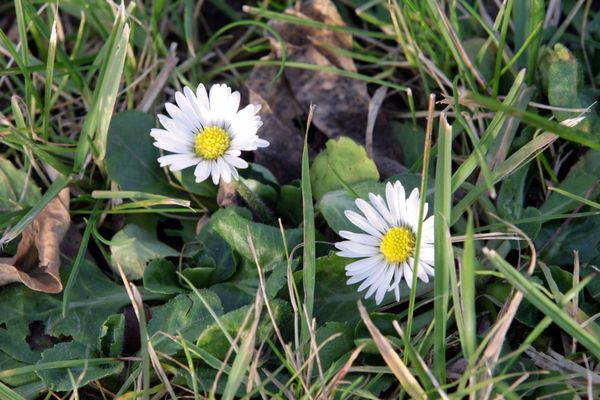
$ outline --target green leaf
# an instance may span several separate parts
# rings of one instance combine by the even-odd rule
[[[214,322],[205,329],[199,337],[196,344],[210,353],[219,359],[223,359],[231,347],[231,345],[221,330],[218,324]],[[220,317],[221,324],[231,337],[235,338],[238,334],[247,313],[253,312],[249,306],[246,306],[230,312]],[[276,323],[280,323],[288,318],[291,314],[291,309],[288,303],[278,299],[270,300],[270,306]],[[263,315],[263,319],[258,328],[257,340],[261,341],[267,338],[270,334],[272,330],[271,320]]]
[[[234,274],[238,261],[227,241],[226,241],[218,234],[214,228],[214,217],[202,230],[198,236],[198,239],[204,247],[200,254],[205,255],[213,259],[216,266],[216,269],[210,277],[210,283],[212,284],[225,281]]]
[[[365,148],[359,145],[349,138],[345,137],[341,137],[336,140],[331,139],[326,144],[326,149],[321,152],[314,160],[310,169],[311,183],[315,200],[319,200],[328,192],[338,189],[343,188],[345,184],[353,184],[365,181],[377,181],[379,178],[379,174],[375,164],[367,155]]]
[[[102,364],[92,364],[86,365],[82,363],[80,366],[65,368],[48,369],[39,371],[37,373],[47,387],[57,391],[68,391],[84,386],[91,381],[98,380],[107,376],[119,373],[123,368],[124,363],[115,361]],[[89,347],[77,342],[68,342],[64,343],[58,343],[54,347],[43,352],[42,357],[38,364],[54,362],[59,362],[67,360],[77,360],[94,358],[95,354]]]
[[[562,221],[555,221],[551,223],[546,223],[536,239],[536,248],[546,244],[546,246],[540,256],[546,263],[560,265],[572,265],[574,259],[573,252],[578,250],[580,262],[584,263],[589,262],[600,254],[597,241],[591,238],[600,238],[600,215],[585,218],[581,218],[571,223],[564,228],[556,235],[558,229],[561,225]]]
[[[463,45],[468,57],[475,62],[474,63],[475,67],[480,71],[482,76],[486,81],[490,81],[493,79],[494,71],[494,67],[496,55],[496,51],[494,46],[486,45],[487,40],[480,37],[472,37],[464,40]],[[485,48],[485,52],[481,55],[481,50]]]
[[[134,280],[142,278],[148,262],[155,259],[178,256],[179,252],[158,240],[154,234],[138,225],[134,224],[128,224],[120,231],[115,234],[112,241],[119,244],[111,246],[112,263],[111,266],[118,273],[117,264],[121,266],[128,278]]]
[[[259,278],[257,269],[254,261],[247,260],[243,260],[235,274],[228,281],[211,286],[211,290],[218,294],[223,304],[224,309],[228,312],[243,306],[253,303],[257,292],[259,289]],[[280,261],[270,272],[266,272],[265,289],[268,299],[274,298],[287,283],[287,261]]]
[[[316,334],[316,340],[319,347],[327,340],[336,334],[336,338],[328,341],[324,346],[320,347],[319,354],[318,353],[323,370],[327,371],[332,364],[337,361],[343,356],[354,349],[354,344],[353,337],[354,335],[352,327],[348,323],[332,322],[327,322],[326,324],[318,328]]]
[[[423,128],[418,125],[414,126],[411,122],[404,122],[392,121],[392,127],[396,140],[399,144],[401,159],[404,165],[409,166],[413,165],[422,159],[425,140],[425,132]]]
[[[215,230],[229,245],[233,249],[244,258],[248,260],[255,260],[248,242],[248,235],[250,234],[255,248],[259,263],[265,271],[269,271],[275,267],[279,261],[285,260],[286,256],[283,239],[281,235],[281,231],[275,227],[255,222],[243,217],[234,207],[220,210],[212,216]],[[288,249],[292,249],[302,241],[302,229],[289,229],[285,231],[285,237]]]
[[[543,86],[547,93],[548,100],[550,105],[555,107],[580,109],[590,106],[592,102],[584,99],[582,93],[582,86],[584,82],[583,72],[579,63],[571,51],[561,44],[556,44],[553,49],[547,48],[543,50],[540,64],[542,75]],[[593,113],[588,113],[585,120],[580,123],[577,128],[584,131],[589,132],[591,127],[596,123],[596,118]],[[577,117],[579,113],[556,110],[552,112],[560,123],[566,119]]]
[[[345,274],[345,266],[354,260],[340,257],[332,253],[327,256],[318,258],[316,262],[315,291],[314,316],[318,323],[322,323],[334,321],[353,323],[361,320],[357,310],[357,300],[362,298],[364,294],[357,291],[358,284],[350,286],[346,284],[347,278]],[[365,305],[369,311],[375,309],[375,301],[365,301]]]
[[[579,196],[585,197],[588,191],[598,178],[598,171],[600,171],[600,151],[588,150],[589,151],[575,163],[571,168],[566,178],[559,184],[558,188]],[[540,208],[541,213],[545,215],[564,213],[568,212],[576,208],[580,203],[574,200],[567,198],[559,193],[552,192],[548,198]]]
[[[107,151],[105,160],[109,177],[116,182],[124,190],[135,191],[172,196],[176,193],[168,184],[166,177],[157,160],[160,155],[158,149],[153,146],[153,139],[149,134],[154,125],[154,118],[147,114],[136,111],[128,111],[114,115],[110,124],[107,141]]]
[[[2,378],[2,382],[3,382],[14,387],[37,381],[40,379],[32,371],[32,373],[6,377]],[[26,363],[16,360],[5,353],[0,351],[0,371],[10,370],[11,369],[23,367],[27,365]]]
[[[41,197],[40,190],[32,179],[23,171],[19,170],[8,160],[0,158],[0,212],[3,213],[17,210],[29,207],[33,207]]]
[[[216,198],[218,190],[218,187],[212,183],[211,179],[198,183],[196,182],[193,168],[189,168],[182,170],[173,172],[173,174],[183,187],[191,193],[195,194],[202,197],[211,198]],[[165,180],[164,176],[162,179]]]
[[[278,214],[282,216],[285,220],[290,222],[294,226],[298,226],[302,221],[302,193],[301,188],[296,185],[288,184],[280,187],[279,198],[276,206]]]
[[[37,321],[43,324],[45,334],[55,338],[66,337],[72,337],[74,341],[95,347],[101,334],[103,324],[107,317],[117,312],[124,306],[130,304],[130,299],[122,286],[116,284],[106,276],[93,264],[83,260],[80,272],[71,294],[71,300],[66,318],[62,317],[62,299],[60,295],[52,295],[32,291],[21,285],[15,285],[4,288],[0,293],[0,326],[0,349],[18,360],[29,363],[36,362],[39,357],[39,351],[30,351],[26,339],[30,334],[30,324]],[[147,299],[157,299],[161,297],[148,295]],[[64,267],[63,278],[68,271]],[[22,349],[27,349],[26,355]]]
[[[145,288],[154,293],[165,294],[175,294],[183,292],[185,290],[180,284],[177,276],[176,269],[172,262],[164,259],[155,259],[150,262],[143,273],[143,283]]]
[[[214,320],[205,304],[195,295],[179,295],[165,304],[152,309],[153,316],[148,325],[148,333],[152,338],[154,347],[158,351],[169,354],[175,353],[181,350],[181,346],[163,334],[178,335],[189,341],[195,342],[203,331],[214,322]],[[209,290],[199,290],[200,294],[215,314],[218,316],[223,314],[223,309],[220,301],[217,295]]]
[[[123,314],[115,314],[108,317],[104,323],[103,322],[101,333],[98,340],[98,348],[103,356],[114,357],[119,357],[122,353],[124,341],[125,325],[125,318]]]

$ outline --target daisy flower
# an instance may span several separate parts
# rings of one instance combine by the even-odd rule
[[[232,178],[239,179],[238,168],[247,168],[249,164],[240,157],[242,151],[251,151],[261,147],[266,147],[270,144],[256,135],[257,131],[262,125],[261,119],[257,114],[261,106],[251,104],[238,111],[240,103],[240,93],[223,84],[213,84],[208,94],[203,84],[199,84],[195,93],[188,87],[184,87],[183,92],[176,92],[175,97],[176,104],[166,103],[165,108],[170,117],[158,114],[158,118],[164,129],[151,129],[151,136],[155,139],[154,146],[172,153],[158,158],[161,167],[168,166],[172,172],[195,166],[194,174],[198,183],[212,176],[213,183],[218,184],[220,179],[228,183]]]
[[[414,189],[406,199],[403,185],[398,181],[386,184],[386,198],[369,192],[369,202],[358,198],[355,203],[362,214],[346,209],[345,214],[349,221],[363,232],[359,233],[340,231],[338,235],[347,240],[335,243],[337,256],[362,259],[346,265],[346,275],[350,277],[348,285],[362,282],[358,289],[359,292],[368,289],[364,298],[368,298],[375,294],[375,303],[380,304],[388,291],[393,291],[397,302],[400,298],[399,286],[403,277],[410,289],[412,283],[414,267],[420,198],[418,189]],[[417,275],[423,282],[429,282],[429,276],[434,276],[434,220],[432,216],[423,221]],[[424,217],[427,213],[429,204],[425,203]]]

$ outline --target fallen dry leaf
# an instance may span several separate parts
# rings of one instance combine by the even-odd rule
[[[286,68],[282,78],[274,82],[277,68],[256,65],[246,83],[249,93],[250,102],[263,104],[261,116],[265,122],[260,132],[272,146],[256,154],[256,161],[269,166],[277,177],[284,181],[295,178],[299,175],[303,142],[302,131],[294,125],[293,120],[307,112],[311,104],[316,105],[312,123],[326,138],[347,136],[364,145],[370,99],[365,82],[329,72],[292,68]],[[353,59],[330,50],[333,48],[352,49],[352,38],[349,33],[299,25],[277,20],[271,24],[279,33],[286,45],[287,60],[322,66],[324,70],[334,68],[357,72]],[[373,157],[382,175],[387,177],[405,170],[396,160],[390,128],[385,118],[380,116],[375,120]],[[299,10],[289,9],[287,13],[332,25],[345,25],[335,6],[330,0],[303,1]],[[277,41],[271,40],[273,53],[267,59],[281,58],[281,47]]]
[[[25,230],[15,256],[11,258],[0,258],[0,286],[15,282],[21,282],[33,290],[48,293],[60,293],[63,288],[59,275],[60,257],[60,244],[70,225],[69,202],[70,194],[69,189],[65,188],[48,204]]]

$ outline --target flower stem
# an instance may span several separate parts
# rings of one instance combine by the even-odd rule
[[[245,201],[255,214],[259,217],[262,222],[271,224],[275,222],[275,218],[273,213],[267,205],[243,182],[242,178],[237,180],[232,178],[232,184],[235,189],[238,193]]]

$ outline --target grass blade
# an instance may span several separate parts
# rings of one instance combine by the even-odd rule
[[[464,354],[468,360],[475,352],[477,346],[476,337],[476,318],[475,299],[476,295],[475,286],[475,273],[476,265],[473,220],[473,215],[469,212],[467,225],[466,236],[463,249],[462,260],[462,266],[460,278],[460,296],[461,302],[455,306],[462,308],[464,328],[463,332],[464,336]]]
[[[442,386],[446,381],[446,330],[448,317],[449,287],[449,272],[454,266],[448,223],[450,216],[452,194],[451,189],[451,157],[452,127],[448,124],[445,114],[441,114],[438,138],[438,148],[435,183],[434,222],[435,257],[434,297],[434,373]]]
[[[358,309],[361,317],[373,339],[382,357],[392,372],[396,377],[401,385],[411,398],[418,399],[427,399],[426,393],[422,387],[399,356],[394,350],[388,340],[372,322],[365,308],[359,300],[358,305]]]
[[[304,302],[307,314],[306,319],[302,319],[303,323],[302,336],[302,342],[308,341],[309,335],[308,329],[310,329],[304,320],[311,321],[313,310],[315,286],[316,257],[315,240],[314,208],[310,176],[308,145],[308,132],[311,122],[315,106],[311,105],[308,118],[302,157],[301,178],[304,230],[303,265],[303,274]]]

